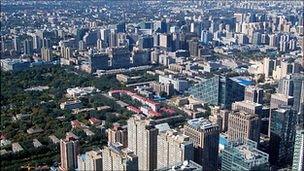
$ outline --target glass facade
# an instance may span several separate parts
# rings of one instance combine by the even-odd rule
[[[265,171],[268,167],[268,154],[261,151],[257,149],[257,143],[253,141],[249,140],[243,144],[240,144],[235,142],[231,143],[224,148],[222,155],[222,163],[221,170],[224,171],[229,171],[233,170],[242,171],[246,171],[253,170],[257,168],[263,168]]]

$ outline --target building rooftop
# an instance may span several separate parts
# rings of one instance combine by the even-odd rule
[[[211,123],[209,120],[202,117],[201,118],[197,118],[189,120],[187,122],[190,126],[196,129],[205,129],[210,128],[215,126],[215,124]]]
[[[248,86],[252,84],[253,82],[250,78],[246,77],[238,76],[239,77],[235,77],[229,78],[232,80],[239,83],[240,84],[244,86]]]
[[[185,160],[185,161],[177,163],[175,165],[168,167],[161,168],[156,170],[157,171],[200,171],[202,170],[202,166],[196,163],[191,160]]]

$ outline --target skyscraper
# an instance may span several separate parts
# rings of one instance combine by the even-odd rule
[[[260,131],[260,121],[258,115],[254,114],[247,113],[242,111],[233,111],[229,114],[228,125],[228,139],[231,141],[238,141],[243,142],[248,139],[249,139],[258,143],[259,143]]]
[[[293,106],[297,112],[301,112],[301,104],[304,103],[304,75],[302,74],[290,74],[292,75],[288,75],[279,81],[278,92],[285,95],[292,96],[293,96],[294,100]]]
[[[60,142],[60,152],[61,162],[60,169],[64,171],[73,170],[77,168],[78,167],[77,162],[77,156],[79,153],[79,142],[74,137],[68,136],[64,139],[61,139]]]
[[[249,86],[245,88],[245,95],[244,100],[248,100],[249,101],[261,104],[263,104],[263,89],[261,88],[256,87],[252,86]]]
[[[83,171],[98,171],[102,170],[102,157],[101,150],[99,149],[95,149],[97,150],[92,150],[85,153],[86,154],[79,155],[77,156],[78,164],[78,169],[76,170]]]
[[[33,44],[32,40],[27,39],[25,40],[23,45],[24,45],[23,49],[24,55],[28,55],[29,56],[33,54]]]
[[[225,147],[222,153],[222,161],[221,170],[224,171],[229,171],[233,170],[238,171],[261,170],[268,170],[269,165],[268,160],[269,156],[268,154],[257,149],[257,143],[253,141],[249,140],[245,140],[243,143],[237,142],[232,142]]]
[[[169,167],[170,166],[183,161],[186,160],[193,160],[193,144],[190,140],[188,136],[181,134],[174,130],[169,130],[164,133],[160,133],[158,136],[157,141],[157,168]]]
[[[104,149],[102,151],[102,156],[103,158],[102,163],[103,169],[101,170],[126,171],[135,171],[139,170],[138,167],[138,158],[134,153],[134,152],[127,148],[123,148],[123,146],[119,143],[109,144],[111,145],[104,147]]]
[[[127,47],[113,47],[108,49],[108,52],[110,60],[110,66],[114,68],[121,68],[126,67],[130,65],[130,53]]]
[[[157,139],[158,129],[154,127],[154,122],[151,120],[149,120],[140,115],[135,115],[128,120],[128,146],[138,157],[138,165],[139,170],[151,170],[156,169],[157,165]]]
[[[297,126],[296,131],[295,143],[294,144],[293,161],[292,170],[295,171],[302,171],[304,168],[304,131],[303,124],[301,124]]]
[[[184,134],[190,137],[190,139],[193,143],[195,148],[194,153],[194,161],[199,164],[203,166],[203,170],[217,170],[218,164],[219,133],[220,131],[219,126],[215,124],[212,124],[209,120],[202,118],[198,118],[187,121],[187,123],[184,127]]]
[[[128,139],[127,132],[128,134],[127,129],[126,127],[122,127],[120,124],[116,123],[112,125],[114,126],[113,127],[107,130],[108,134],[108,143],[111,144],[118,142],[122,144],[124,146],[122,147],[127,147]]]
[[[270,140],[269,145],[270,147],[269,152],[270,156],[270,160],[269,160],[271,164],[278,164],[291,163],[293,155],[293,145],[295,137],[296,115],[295,111],[293,110],[291,106],[281,106],[280,108],[276,109],[271,112],[270,123]]]

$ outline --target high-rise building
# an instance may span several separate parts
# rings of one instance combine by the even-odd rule
[[[169,167],[170,166],[183,161],[186,160],[193,160],[194,151],[193,150],[193,144],[190,140],[188,136],[181,134],[174,130],[169,130],[167,131],[159,134],[157,140],[157,168]]]
[[[271,94],[270,107],[270,109],[274,109],[278,108],[283,105],[286,106],[293,106],[294,102],[294,98],[291,96],[279,93],[274,93],[276,94]]]
[[[126,127],[122,127],[119,123],[115,123],[114,125],[113,123],[113,127],[107,130],[108,134],[108,142],[109,144],[113,144],[117,142],[121,143],[124,146],[122,147],[127,147],[128,140],[127,129]]]
[[[296,129],[296,133],[294,146],[293,159],[292,170],[295,171],[302,171],[304,168],[304,129],[303,124],[299,124]]]
[[[173,41],[172,40],[172,36],[169,34],[160,34],[159,37],[159,46],[162,48],[167,49],[165,50],[171,51],[172,49],[172,45]]]
[[[233,111],[229,114],[228,125],[228,130],[227,135],[228,133],[228,139],[231,141],[238,141],[242,142],[248,139],[249,139],[258,143],[259,143],[260,135],[260,120],[258,116],[259,115],[247,113],[242,111]]]
[[[250,85],[251,85],[252,81],[245,77],[233,77],[229,78],[224,76],[214,76],[214,77],[207,79],[203,79],[200,83],[193,85],[195,86],[190,87],[189,92],[193,97],[203,101],[204,102],[209,104],[218,105],[225,108],[230,108],[232,103],[236,101],[240,101],[244,99],[245,86],[246,87]]]
[[[51,54],[50,49],[46,48],[42,47],[44,48],[41,48],[41,58],[45,61],[51,61]]]
[[[117,33],[125,33],[126,31],[126,26],[125,22],[120,22],[122,23],[118,23],[116,26]]]
[[[264,58],[263,63],[263,71],[266,79],[267,78],[268,78],[272,76],[273,72],[274,69],[276,65],[276,61],[272,59],[268,58]]]
[[[191,160],[184,160],[186,161],[175,163],[175,164],[168,167],[165,167],[154,170],[157,171],[172,171],[173,169],[176,170],[180,170],[197,171],[202,171],[202,166],[198,164]]]
[[[249,140],[245,140],[243,143],[237,142],[232,142],[227,145],[224,149],[222,153],[222,161],[221,170],[224,171],[236,170],[240,171],[261,170],[267,170],[269,169],[269,165],[268,160],[269,156],[268,154],[257,149],[257,143],[253,141]]]
[[[207,44],[211,41],[212,41],[213,36],[209,31],[203,30],[202,29],[201,36],[201,40],[200,41],[205,44]]]
[[[289,163],[290,165],[292,160],[293,154],[293,149],[295,137],[296,115],[295,111],[293,110],[291,106],[282,106],[277,109],[276,109],[271,112],[270,121],[270,138],[269,145],[270,163],[279,165]]]
[[[250,114],[256,114],[260,116],[262,116],[263,112],[263,107],[262,105],[251,101],[246,100],[242,101],[234,102],[232,105],[232,110],[239,111],[243,111]]]
[[[298,112],[302,111],[301,110],[301,104],[304,103],[304,75],[302,74],[290,74],[292,75],[288,75],[279,81],[278,92],[279,93],[289,96],[292,96],[294,99],[294,104],[293,102],[294,109]]]
[[[91,54],[89,57],[89,63],[91,66],[92,71],[107,69],[109,66],[109,58],[107,53],[97,53],[95,54]]]
[[[189,44],[189,52],[191,57],[198,57],[199,43],[200,42],[196,39],[191,39],[193,40],[190,40],[188,44]]]
[[[257,32],[256,31],[253,35],[252,42],[252,44],[259,45],[261,44],[261,33]]]
[[[218,164],[219,133],[220,131],[219,126],[215,124],[212,124],[209,120],[202,118],[198,118],[187,121],[187,123],[184,127],[184,134],[188,136],[193,143],[195,148],[194,153],[194,161],[199,164],[203,166],[203,170],[217,170]]]
[[[145,65],[149,64],[151,60],[150,61],[150,56],[148,50],[139,49],[137,48],[133,48],[132,54],[131,56],[131,60],[133,64],[134,65],[138,66],[141,65]]]
[[[110,33],[111,33],[109,29],[104,29],[106,28],[100,30],[100,38],[105,44],[107,48],[110,44]]]
[[[138,167],[138,158],[134,153],[134,152],[127,148],[123,148],[123,146],[119,143],[109,144],[111,145],[104,147],[104,149],[102,151],[102,164],[103,170],[131,171],[135,171],[139,170]]]
[[[108,49],[107,48],[110,60],[110,66],[113,68],[122,68],[130,66],[130,53],[127,47],[113,47]]]
[[[128,146],[138,157],[138,166],[139,170],[151,170],[156,169],[157,165],[157,140],[158,130],[155,126],[154,122],[151,120],[149,120],[140,115],[135,115],[128,120]]]
[[[60,152],[61,162],[60,169],[64,171],[73,170],[77,168],[78,167],[77,162],[77,156],[79,153],[79,142],[75,138],[71,136],[67,136],[65,139],[61,139],[60,142]]]
[[[102,156],[101,152],[103,152],[99,149],[95,149],[97,150],[92,150],[85,153],[77,156],[78,164],[78,169],[76,170],[83,171],[98,171],[102,170]]]
[[[244,100],[246,100],[257,103],[262,104],[263,104],[263,94],[264,96],[263,90],[264,89],[253,86],[249,86],[245,88],[245,95]]]
[[[29,56],[33,54],[33,44],[32,40],[26,39],[23,44],[24,45],[23,47],[23,51],[24,53],[22,54],[27,55]]]

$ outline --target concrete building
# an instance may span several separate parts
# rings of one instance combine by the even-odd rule
[[[298,125],[296,129],[296,134],[294,147],[293,158],[292,170],[297,171],[302,171],[304,168],[304,130],[303,125]]]
[[[222,153],[222,161],[221,170],[224,171],[236,170],[239,171],[262,170],[267,170],[269,169],[269,165],[268,160],[269,156],[268,154],[257,149],[257,143],[253,141],[247,140],[243,143],[235,142],[230,143],[226,146],[225,147]]]
[[[104,148],[102,151],[102,158],[103,156],[102,164],[103,170],[131,171],[135,171],[139,170],[138,167],[138,158],[134,153],[134,152],[127,148],[123,148],[123,146],[119,143],[114,143],[116,144],[111,144],[108,146],[104,147]]]
[[[245,101],[234,102],[232,105],[232,110],[239,111],[243,111],[250,114],[256,114],[260,116],[263,114],[263,106],[261,104],[250,101],[249,101],[243,100]]]
[[[195,118],[197,119],[192,119],[187,121],[186,125],[184,127],[184,134],[190,137],[190,139],[193,143],[195,148],[194,153],[194,161],[199,164],[203,166],[203,170],[217,170],[218,164],[219,133],[220,131],[219,126],[215,124],[212,124],[209,120],[202,118]]]
[[[154,170],[156,171],[166,171],[179,170],[196,171],[202,171],[202,166],[196,163],[191,160],[184,160],[186,161],[175,163],[175,164],[168,167],[165,167]]]
[[[114,126],[113,127],[107,130],[108,136],[108,144],[113,144],[117,142],[121,143],[124,146],[122,147],[127,147],[128,145],[128,134],[127,134],[128,132],[126,127],[122,127],[120,124],[116,123],[112,125]]]
[[[294,98],[291,96],[283,94],[277,93],[273,94],[271,96],[270,104],[270,108],[273,109],[278,108],[283,105],[288,106],[293,106],[294,102]]]
[[[78,165],[78,169],[75,170],[80,171],[98,171],[102,170],[102,154],[100,149],[95,149],[97,150],[92,150],[85,153],[86,154],[78,155],[77,157]]]
[[[178,78],[174,78],[172,75],[166,76],[168,75],[159,75],[159,82],[163,84],[171,84],[169,83],[173,84],[175,90],[179,92],[183,92],[187,90],[189,85],[188,86],[188,81],[183,79]]]
[[[263,90],[264,89],[253,86],[249,86],[245,88],[245,95],[244,100],[246,100],[257,103],[262,104],[263,104],[263,97],[264,95]]]
[[[270,139],[269,143],[270,149],[269,153],[270,155],[270,160],[269,160],[271,164],[283,165],[284,164],[291,164],[293,155],[293,149],[295,137],[296,118],[296,114],[294,110],[293,110],[291,106],[282,106],[277,109],[276,109],[271,112],[269,130],[270,128]]]
[[[60,142],[60,154],[61,162],[60,169],[64,171],[73,170],[77,168],[78,167],[77,162],[77,156],[79,153],[79,144],[78,140],[73,137],[69,136],[68,135],[65,139],[61,139]]]
[[[158,135],[157,140],[157,168],[169,167],[170,166],[183,161],[186,160],[193,160],[194,151],[193,150],[193,144],[190,140],[188,136],[181,134],[174,130],[169,130],[165,132]]]
[[[228,125],[228,137],[229,141],[239,141],[243,142],[244,140],[249,139],[258,143],[259,143],[260,131],[260,120],[258,116],[259,115],[247,113],[242,111],[241,112],[237,111],[233,111],[229,114]]]
[[[127,47],[113,47],[108,49],[107,48],[108,55],[109,53],[110,62],[110,66],[113,68],[122,68],[130,66],[130,53]]]
[[[158,129],[156,129],[152,120],[149,120],[145,118],[141,115],[135,115],[128,120],[128,148],[130,148],[138,157],[138,166],[139,170],[151,170],[156,169],[157,165],[157,139]]]

